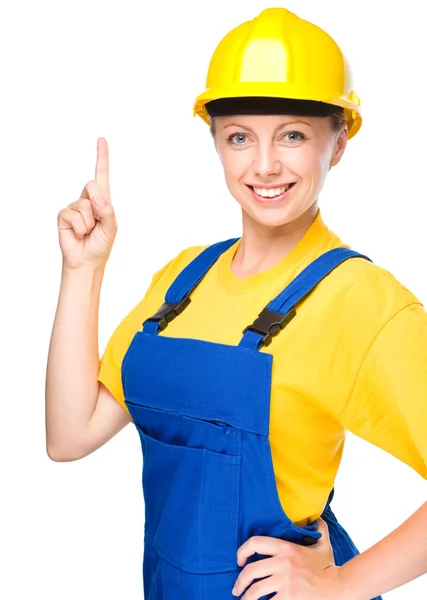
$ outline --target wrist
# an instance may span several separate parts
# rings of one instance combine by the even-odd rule
[[[360,579],[357,583],[351,576],[351,569],[349,569],[349,565],[354,559],[354,558],[338,568],[338,586],[339,592],[337,597],[340,600],[370,600],[367,596],[362,594],[360,588]]]
[[[81,278],[96,277],[103,274],[105,270],[106,262],[104,262],[97,264],[83,264],[77,267],[66,265],[63,261],[62,268],[62,275],[66,277],[74,277]]]

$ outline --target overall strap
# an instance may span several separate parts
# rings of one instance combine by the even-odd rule
[[[235,243],[240,238],[230,238],[230,239],[213,244],[205,249],[183,269],[172,283],[168,289],[165,296],[165,301],[156,314],[144,321],[143,326],[144,333],[156,334],[161,330],[165,329],[169,322],[172,320],[186,308],[190,302],[190,294],[217,260],[219,256]]]
[[[367,256],[346,248],[335,248],[326,252],[317,258],[292,280],[290,284],[264,308],[252,325],[245,328],[239,346],[251,349],[258,350],[264,345],[270,344],[272,336],[278,334],[291,320],[296,314],[295,305],[310,293],[316,285],[341,263],[352,257],[360,257],[372,262]]]

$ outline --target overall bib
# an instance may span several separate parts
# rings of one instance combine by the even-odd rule
[[[369,258],[349,249],[339,248],[328,251],[310,264],[275,298],[261,312],[252,324],[245,328],[239,344],[235,346],[188,338],[176,338],[157,335],[190,304],[190,294],[222,253],[239,239],[234,238],[209,246],[181,271],[166,293],[165,302],[156,314],[144,321],[142,330],[136,333],[123,359],[121,372],[125,401],[140,436],[143,455],[142,481],[145,507],[143,574],[145,600],[234,600],[231,590],[242,568],[237,565],[237,549],[249,538],[256,535],[275,537],[303,545],[313,545],[321,536],[316,522],[299,528],[290,520],[282,508],[276,485],[269,438],[270,394],[273,354],[257,351],[269,343],[296,315],[295,306],[330,272],[342,262],[352,257]],[[360,553],[331,510],[332,490],[322,515],[328,526],[336,564],[340,566]],[[246,563],[267,558],[255,553]],[[274,592],[261,600],[273,598]]]

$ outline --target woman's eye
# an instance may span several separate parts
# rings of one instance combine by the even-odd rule
[[[289,140],[287,141],[293,142],[297,142],[304,138],[304,135],[300,133],[295,131],[296,132],[289,132],[284,135],[285,139],[288,135],[289,136]]]
[[[228,143],[234,145],[245,145],[248,140],[247,134],[241,133],[236,133],[230,135],[227,139]],[[291,143],[291,144],[299,142],[305,138],[304,134],[296,131],[291,131],[286,133],[285,133],[282,139]]]
[[[232,143],[236,143],[238,145],[242,145],[246,140],[247,136],[245,134],[239,133],[235,133],[237,134],[233,134],[228,138]]]

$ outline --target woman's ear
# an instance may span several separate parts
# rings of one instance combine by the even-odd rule
[[[333,154],[331,158],[329,170],[330,169],[337,164],[338,164],[342,157],[344,153],[347,144],[348,138],[348,129],[346,125],[340,132],[337,138],[334,146],[334,150]]]

